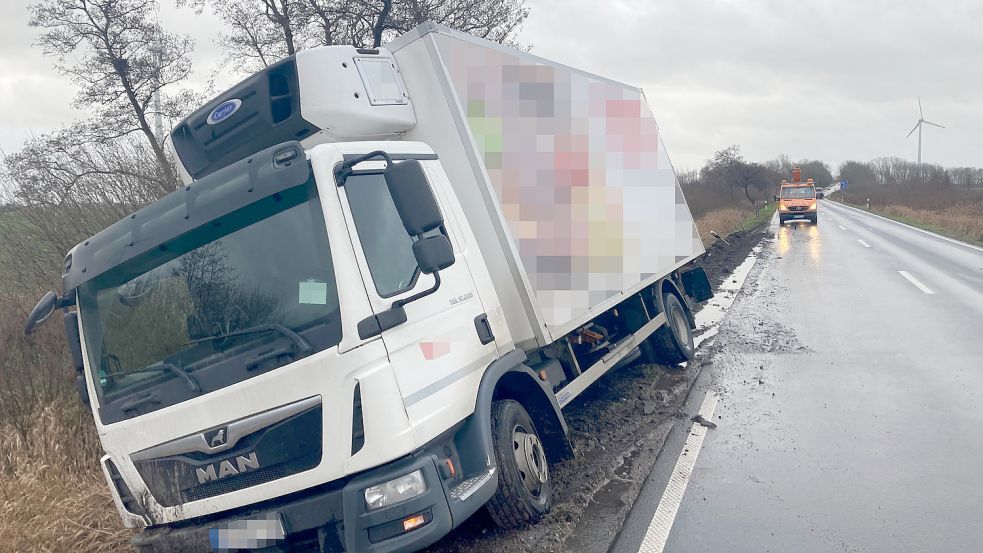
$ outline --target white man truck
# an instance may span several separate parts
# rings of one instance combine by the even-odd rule
[[[436,541],[482,507],[504,528],[534,523],[547,513],[554,498],[549,466],[572,454],[562,410],[604,373],[638,359],[675,365],[693,356],[692,309],[712,294],[705,272],[693,263],[704,251],[654,120],[641,90],[432,24],[424,24],[383,48],[323,47],[302,51],[247,78],[187,117],[170,133],[173,151],[186,185],[75,246],[66,257],[62,293],[49,292],[28,319],[28,331],[61,307],[83,401],[89,402],[105,455],[100,461],[124,524],[143,530],[132,539],[138,552],[241,551],[412,552]]]

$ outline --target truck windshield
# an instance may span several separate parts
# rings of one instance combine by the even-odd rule
[[[781,197],[784,199],[808,199],[815,198],[815,186],[797,186],[795,187],[783,187]]]
[[[259,201],[157,248],[149,260],[147,255],[102,274],[79,288],[78,298],[90,370],[95,381],[104,423],[126,419],[204,394],[282,366],[295,359],[340,343],[341,334],[338,300],[324,220],[313,181]]]

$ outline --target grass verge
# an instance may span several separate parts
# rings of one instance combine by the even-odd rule
[[[880,216],[907,224],[945,236],[977,245],[983,245],[983,201],[965,204],[957,204],[941,210],[917,209],[902,205],[889,205],[872,207],[869,211]],[[866,210],[864,205],[846,203],[846,205]]]
[[[708,247],[718,240],[710,233],[713,231],[724,237],[735,231],[748,231],[753,230],[767,223],[773,215],[775,207],[771,204],[760,210],[757,215],[750,208],[725,208],[711,211],[699,217],[696,221],[704,246]]]

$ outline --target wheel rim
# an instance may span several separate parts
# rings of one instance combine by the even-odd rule
[[[512,438],[514,460],[524,487],[534,497],[538,498],[541,494],[544,486],[548,480],[548,467],[541,442],[536,434],[527,431],[520,425],[513,427]]]
[[[673,332],[680,345],[689,349],[690,347],[690,343],[688,329],[688,321],[680,308],[676,305],[672,305],[670,309],[671,321]]]

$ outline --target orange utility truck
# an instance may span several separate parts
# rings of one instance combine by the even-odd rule
[[[796,165],[792,171],[792,181],[782,180],[779,192],[774,198],[778,205],[780,224],[792,220],[807,220],[814,224],[818,224],[817,200],[822,197],[821,191],[818,196],[814,180],[810,178],[803,183],[801,179],[801,169]]]

